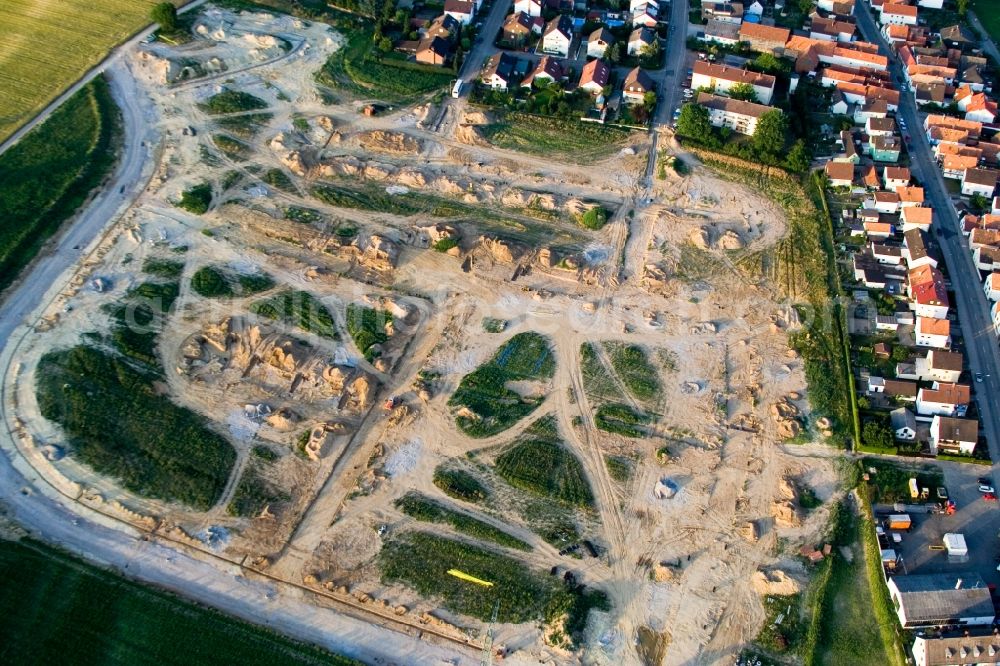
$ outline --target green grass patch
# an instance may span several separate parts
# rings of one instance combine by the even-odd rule
[[[595,413],[595,425],[601,430],[633,438],[645,437],[646,431],[642,426],[651,423],[653,419],[650,415],[636,411],[628,405],[617,403],[607,403],[599,406]]]
[[[147,274],[166,279],[174,279],[179,278],[186,263],[182,261],[152,257],[148,257],[143,264],[142,271]]]
[[[619,395],[618,387],[601,362],[598,350],[593,342],[584,342],[580,348],[580,367],[584,380],[584,387],[588,397],[593,400],[616,399]]]
[[[198,509],[209,509],[222,493],[235,460],[235,452],[228,442],[209,428],[206,420],[195,412],[175,404],[154,386],[154,376],[136,369],[118,357],[91,347],[79,346],[48,353],[41,358],[37,369],[36,392],[41,414],[64,428],[75,455],[83,462],[98,472],[117,478],[128,489],[143,496],[182,502]]]
[[[496,458],[496,473],[505,481],[512,486],[543,497],[547,497],[571,506],[592,507],[594,501],[593,494],[580,461],[558,441],[539,439],[527,439],[514,445]]]
[[[645,402],[653,401],[659,394],[661,389],[659,376],[656,370],[649,361],[643,348],[635,345],[612,341],[602,343],[616,373],[630,393],[638,400]]]
[[[196,215],[201,215],[207,212],[212,202],[213,197],[211,184],[207,182],[203,182],[188,189],[182,192],[181,197],[175,205],[180,208]]]
[[[263,475],[264,468],[267,463],[267,456],[257,455],[257,449],[262,447],[255,447],[253,456],[245,468],[235,489],[231,500],[227,507],[227,511],[230,515],[240,517],[257,517],[265,508],[289,499],[289,495],[278,488]],[[274,456],[273,451],[265,448],[267,452]]]
[[[269,666],[277,663],[295,665],[361,666],[358,662],[280,635],[264,627],[253,625],[149,586],[145,586],[34,540],[0,541],[0,573],[5,581],[0,590],[0,607],[6,616],[0,632],[4,661],[11,664],[102,664],[106,666],[131,666],[137,664],[174,665],[208,663],[225,654],[225,661],[246,666]]]
[[[351,303],[347,307],[345,313],[347,330],[355,344],[369,362],[373,361],[379,354],[378,346],[384,343],[389,339],[384,327],[392,322],[392,316],[389,312]]]
[[[0,288],[6,287],[35,256],[44,244],[110,174],[117,160],[121,118],[104,77],[98,77],[63,103],[41,124],[29,132],[16,144],[0,156]],[[4,118],[0,118],[0,126],[7,128]]]
[[[458,247],[459,243],[457,239],[452,237],[442,238],[433,244],[432,248],[436,251],[443,253],[447,252],[452,249]]]
[[[532,115],[518,112],[499,113],[495,123],[480,126],[479,130],[487,141],[500,148],[514,150],[575,163],[589,163],[610,157],[627,144],[630,132],[597,124]]]
[[[274,117],[269,113],[251,113],[235,116],[222,117],[215,120],[217,125],[230,133],[245,139],[249,139],[253,137],[258,133],[262,126],[268,123]]]
[[[438,467],[434,470],[433,483],[446,494],[453,498],[472,503],[480,503],[487,499],[488,492],[485,486],[473,475],[463,470]]]
[[[763,596],[762,601],[766,616],[761,630],[754,641],[757,644],[772,654],[795,654],[800,646],[805,636],[807,626],[802,617],[802,594],[784,596],[774,595]],[[780,617],[781,625],[774,624]]]
[[[497,351],[491,359],[463,378],[448,404],[453,408],[466,408],[471,414],[463,414],[456,417],[456,423],[463,432],[472,437],[487,437],[501,432],[529,414],[542,402],[541,396],[524,397],[505,386],[509,381],[540,381],[549,379],[554,375],[555,363],[548,337],[534,332],[525,332],[514,336]]]
[[[228,159],[235,161],[244,161],[250,157],[252,153],[251,147],[243,142],[223,134],[216,134],[211,137],[214,144]]]
[[[605,455],[604,460],[609,476],[615,481],[619,483],[624,484],[630,480],[634,470],[635,463],[634,459],[626,456],[610,455]]]
[[[301,223],[308,224],[321,222],[325,219],[323,215],[314,209],[305,208],[294,206],[289,206],[284,211],[284,215],[285,219]]]
[[[132,361],[140,364],[141,370],[155,374],[162,374],[162,365],[157,354],[157,339],[165,318],[179,294],[179,284],[175,282],[145,282],[135,287],[128,292],[122,302],[106,306],[112,323],[110,341],[111,345],[121,354]]]
[[[482,324],[483,330],[488,333],[492,333],[496,334],[501,333],[506,330],[508,324],[507,320],[490,317],[484,317]]]
[[[423,597],[436,600],[449,610],[485,621],[491,618],[494,605],[499,600],[498,621],[502,623],[522,623],[543,620],[550,621],[569,613],[568,631],[578,636],[583,630],[590,608],[608,609],[609,605],[603,593],[565,585],[560,580],[530,569],[520,561],[493,551],[423,532],[410,532],[386,544],[379,555],[383,583],[402,583],[414,589]],[[464,581],[446,573],[450,569],[455,569],[495,584],[489,588]]]
[[[284,171],[278,168],[271,168],[264,173],[261,177],[263,182],[275,188],[288,192],[295,192],[296,188],[291,180]]]
[[[596,206],[588,210],[578,217],[578,223],[585,228],[592,230],[598,230],[604,227],[608,219],[607,211],[602,206]]]
[[[492,542],[505,547],[523,551],[533,550],[530,544],[490,524],[449,508],[440,503],[417,492],[411,491],[394,502],[395,506],[405,514],[419,521],[449,525],[457,531],[475,538]]]
[[[257,110],[267,108],[267,102],[249,93],[233,90],[225,90],[212,96],[205,102],[199,105],[202,110],[211,115],[218,115],[236,113]]]
[[[278,294],[264,300],[253,302],[250,307],[251,312],[260,316],[285,323],[321,337],[337,340],[339,336],[332,314],[316,297],[306,291],[290,291]]]
[[[932,498],[935,493],[935,489],[943,485],[943,474],[938,466],[918,462],[910,463],[892,461],[879,458],[865,457],[861,461],[865,473],[869,474],[868,488],[874,502],[880,503],[911,502],[909,479],[916,477],[918,488],[928,488]]]
[[[265,273],[241,274],[220,266],[202,266],[191,276],[191,287],[194,292],[205,298],[226,298],[236,296],[249,296],[273,288],[275,283],[272,277]]]

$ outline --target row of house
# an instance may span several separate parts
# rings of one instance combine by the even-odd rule
[[[771,105],[777,80],[773,76],[734,67],[697,60],[692,69],[691,87],[700,91],[695,99],[696,103],[708,109],[710,122],[717,127],[725,127],[742,134],[751,135],[755,133],[758,121],[765,113],[775,110]],[[728,95],[735,86],[752,89],[758,102],[731,99]]]
[[[571,88],[578,88],[586,91],[595,97],[603,94],[611,79],[611,67],[604,61],[599,59],[590,61],[583,66],[578,81],[570,81],[571,69],[567,61],[546,55],[539,59],[535,65],[520,81],[519,86],[523,88],[530,88],[542,83],[559,83]],[[484,85],[494,90],[509,92],[514,86],[517,78],[519,59],[508,52],[498,52],[488,59],[481,73],[481,79]],[[637,67],[627,73],[622,83],[622,96],[626,103],[643,103],[647,93],[655,91],[655,83],[645,70]]]

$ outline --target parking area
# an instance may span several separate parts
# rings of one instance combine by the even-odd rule
[[[1000,573],[997,569],[1000,552],[1000,510],[996,501],[986,501],[979,489],[979,477],[990,478],[990,467],[941,461],[935,464],[942,470],[949,498],[956,504],[955,514],[909,512],[913,527],[907,532],[901,533],[902,542],[890,545],[903,559],[897,574],[925,574],[975,571],[989,584],[1000,585]],[[968,550],[968,560],[963,562],[949,561],[948,553],[943,548],[943,536],[947,533],[963,534]],[[882,517],[895,512],[891,505],[875,505],[876,514]],[[930,489],[933,497],[936,489]]]

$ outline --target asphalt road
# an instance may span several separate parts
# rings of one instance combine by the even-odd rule
[[[994,464],[991,473],[995,481],[1000,463],[1000,422],[996,403],[990,398],[1000,395],[1000,352],[989,314],[989,305],[982,290],[982,280],[974,265],[953,206],[923,129],[922,114],[918,113],[912,93],[902,92],[897,115],[905,120],[911,140],[909,146],[911,169],[923,185],[926,199],[934,211],[935,227],[943,232],[936,236],[949,272],[957,302],[953,304],[956,308],[971,371],[984,374],[983,382],[972,384],[981,419],[981,432],[985,435]],[[890,54],[892,74],[897,81],[902,74],[901,64],[888,47],[866,6],[858,0],[855,12],[859,28],[867,41],[880,44],[884,53]]]

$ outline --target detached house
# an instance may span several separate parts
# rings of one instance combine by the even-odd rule
[[[849,187],[853,184],[854,174],[854,164],[849,161],[844,162],[836,161],[829,161],[825,167],[825,172],[831,186],[836,187]]]
[[[879,20],[881,24],[912,25],[916,25],[918,21],[918,7],[902,4],[887,3],[882,5]]]
[[[627,51],[628,55],[635,56],[642,55],[657,39],[655,31],[650,28],[642,25],[631,32],[627,45]]]
[[[940,382],[934,381],[932,388],[921,388],[918,392],[916,403],[916,412],[923,416],[932,416],[936,415],[962,417],[966,415],[967,410],[970,400],[970,386],[961,384]]]
[[[489,58],[482,72],[481,77],[483,84],[495,90],[507,91],[512,79],[516,65],[517,59],[505,52],[501,52],[495,54]]]
[[[587,56],[594,58],[603,58],[611,44],[615,41],[613,36],[607,28],[601,27],[594,31],[589,37],[587,43]]]
[[[476,6],[474,2],[463,0],[446,0],[444,6],[444,14],[455,20],[463,26],[470,24],[475,15],[476,10]]]
[[[608,85],[610,78],[610,68],[603,60],[594,60],[587,63],[582,70],[579,88],[587,91],[594,96],[602,93],[604,88]]]
[[[912,300],[910,307],[918,317],[937,319],[943,319],[947,317],[950,305],[942,273],[937,268],[925,265],[910,270],[908,274],[908,289],[909,295]]]
[[[571,19],[565,15],[561,15],[551,20],[547,25],[543,34],[541,51],[547,54],[556,55],[563,57],[568,57],[573,37]]]
[[[530,17],[538,17],[542,15],[543,5],[541,0],[516,0],[514,4],[513,11],[516,13],[523,13]]]
[[[901,167],[887,166],[883,168],[883,178],[886,189],[895,191],[898,187],[903,187],[908,186],[911,178],[910,168],[906,167]]]
[[[904,441],[912,441],[916,439],[916,419],[913,413],[905,407],[901,407],[890,412],[890,423],[896,439]]]
[[[917,317],[915,332],[915,342],[917,346],[934,348],[939,349],[947,349],[951,347],[950,328],[950,322],[946,319],[936,319],[924,317]]]
[[[918,206],[908,206],[901,209],[901,213],[900,217],[902,225],[902,229],[904,233],[913,229],[918,229],[925,232],[929,231],[932,221],[932,209]]]
[[[529,88],[538,83],[549,83],[561,81],[566,77],[566,73],[561,62],[550,56],[543,56],[537,64],[534,70],[528,74],[521,83],[522,88]]]
[[[944,416],[934,416],[930,429],[930,452],[936,456],[939,452],[973,455],[978,438],[978,421],[970,419],[955,418]]]
[[[655,85],[653,81],[645,71],[638,67],[636,67],[628,73],[623,83],[623,97],[627,103],[634,104],[640,104],[644,102],[646,93],[655,92]]]

